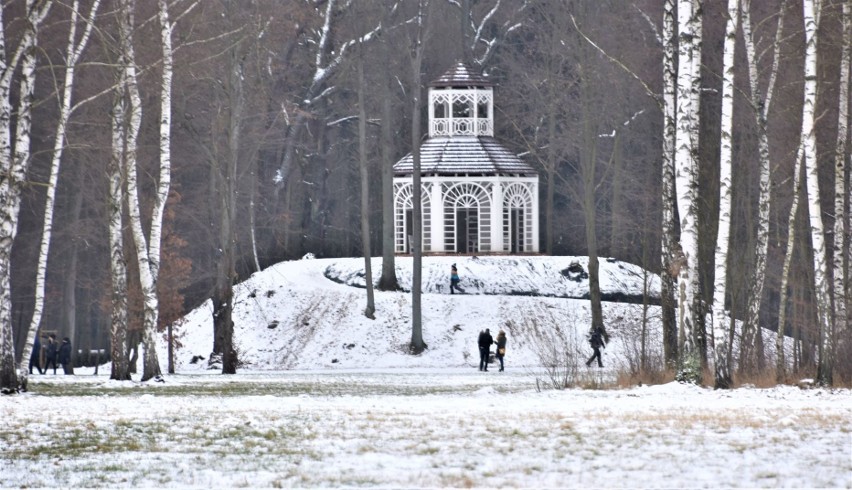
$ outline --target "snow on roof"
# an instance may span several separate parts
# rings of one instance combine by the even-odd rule
[[[469,174],[512,175],[518,174],[534,176],[538,174],[534,168],[509,151],[494,138],[485,136],[457,136],[451,137],[428,138],[421,146],[421,173],[445,175]],[[410,175],[413,171],[413,154],[409,153],[393,166],[395,175]]]
[[[430,86],[435,87],[469,87],[473,86],[482,87],[492,87],[493,83],[489,81],[486,77],[478,72],[471,69],[468,65],[463,62],[459,61],[442,75],[431,83]]]

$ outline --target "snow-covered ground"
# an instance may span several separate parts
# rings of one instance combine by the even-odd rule
[[[567,298],[584,296],[584,282],[561,274],[575,259],[566,257],[496,258],[427,257],[424,262],[423,333],[429,348],[417,357],[405,352],[410,336],[410,300],[408,294],[376,292],[376,321],[364,318],[365,290],[357,287],[362,259],[303,260],[283,263],[257,274],[236,288],[235,317],[236,341],[245,366],[233,377],[208,369],[206,361],[190,364],[192,356],[208,357],[213,336],[209,304],[191,313],[182,327],[184,347],[177,354],[178,374],[167,376],[164,383],[120,383],[108,380],[109,370],[78,369],[76,376],[32,375],[28,393],[0,398],[0,459],[0,487],[489,487],[852,487],[852,391],[846,389],[750,388],[722,391],[675,383],[619,389],[546,389],[549,377],[539,365],[552,346],[572,364],[580,386],[595,386],[634,364],[642,330],[643,305],[606,303],[603,310],[612,338],[604,354],[605,369],[587,368],[580,363],[590,353],[584,337],[589,323],[588,301]],[[507,372],[477,371],[476,336],[485,327],[508,331]],[[642,270],[619,262],[602,261],[604,292],[642,294]],[[653,307],[647,310],[649,355],[659,355],[659,312]],[[468,295],[448,295],[446,281],[451,263],[458,264]],[[410,258],[399,258],[398,269],[404,288],[410,276]],[[381,260],[373,261],[373,273],[380,270]],[[165,348],[158,350],[165,370]]]
[[[484,373],[466,367],[245,372],[231,377],[207,372],[169,376],[166,383],[116,383],[105,376],[34,376],[32,392],[0,399],[2,469],[0,487],[191,487],[195,488],[270,487],[551,487],[711,488],[722,487],[852,487],[852,391],[787,388],[718,391],[675,383],[618,390],[535,390],[534,374],[519,369]]]

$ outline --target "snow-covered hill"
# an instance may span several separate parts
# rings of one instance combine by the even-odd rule
[[[280,263],[256,274],[235,287],[234,315],[235,341],[242,362],[250,369],[301,369],[391,367],[475,367],[479,361],[476,341],[479,331],[488,327],[494,336],[502,328],[508,333],[507,367],[539,365],[550,350],[568,348],[577,359],[591,354],[584,337],[590,323],[589,301],[580,299],[588,293],[587,257],[491,256],[487,257],[424,257],[423,262],[423,337],[429,348],[417,357],[406,352],[411,336],[411,305],[409,292],[375,292],[376,320],[365,318],[364,260],[360,258],[308,259]],[[603,357],[608,369],[630,361],[641,337],[643,310],[648,317],[647,340],[652,352],[659,347],[659,309],[635,304],[605,302],[604,319],[612,337]],[[180,328],[182,347],[176,355],[177,370],[205,369],[213,341],[212,307],[209,301],[189,314]],[[659,280],[636,266],[610,259],[601,261],[601,289],[605,295],[641,298],[647,280],[649,295],[658,297]],[[396,258],[397,275],[403,289],[410,289],[412,258]],[[457,263],[466,295],[450,295],[448,289],[449,268]],[[377,282],[382,260],[378,258],[371,261],[374,278]],[[166,350],[162,344],[160,358],[165,372]]]

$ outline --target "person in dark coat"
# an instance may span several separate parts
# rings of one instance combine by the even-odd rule
[[[69,337],[64,337],[62,343],[59,348],[58,355],[59,362],[62,366],[63,370],[66,375],[73,374],[73,370],[71,364],[71,345]]]
[[[490,347],[493,342],[493,338],[490,333],[489,329],[486,329],[480,333],[478,341],[478,345],[480,354],[480,371],[489,371],[487,369]]]
[[[35,366],[40,374],[45,374],[41,367],[40,362],[41,348],[42,348],[40,340],[38,333],[35,338],[29,362],[29,374],[33,374],[33,367]]]
[[[55,334],[50,334],[48,337],[48,342],[45,348],[45,366],[44,371],[47,372],[51,365],[53,366],[54,374],[56,374],[57,365],[58,347],[56,340]]]
[[[595,327],[590,334],[589,341],[590,345],[593,350],[593,354],[586,363],[587,366],[591,366],[591,363],[597,358],[598,367],[603,367],[601,356],[601,348],[605,348],[605,337],[606,335],[602,327]]]
[[[464,292],[459,286],[460,279],[456,265],[457,264],[452,264],[451,271],[450,290],[451,294],[454,294],[454,289],[462,293]]]
[[[499,371],[502,372],[504,371],[504,359],[507,341],[506,333],[501,329],[498,334],[496,338],[497,351],[496,356],[500,363],[500,367]]]

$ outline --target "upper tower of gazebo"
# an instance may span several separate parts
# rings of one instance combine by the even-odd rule
[[[413,206],[418,194],[421,201],[422,251],[428,253],[538,253],[538,175],[535,169],[497,141],[494,137],[493,106],[493,84],[485,77],[473,71],[465,63],[458,62],[450,70],[430,84],[428,109],[429,123],[429,136],[419,147],[421,184],[419,192],[414,187],[414,153],[410,153],[394,164],[394,184],[395,252],[410,253],[412,249],[414,224]]]
[[[493,136],[493,84],[485,77],[470,70],[468,66],[462,62],[457,62],[452,68],[430,84],[428,109],[429,123],[429,137],[478,136]]]

